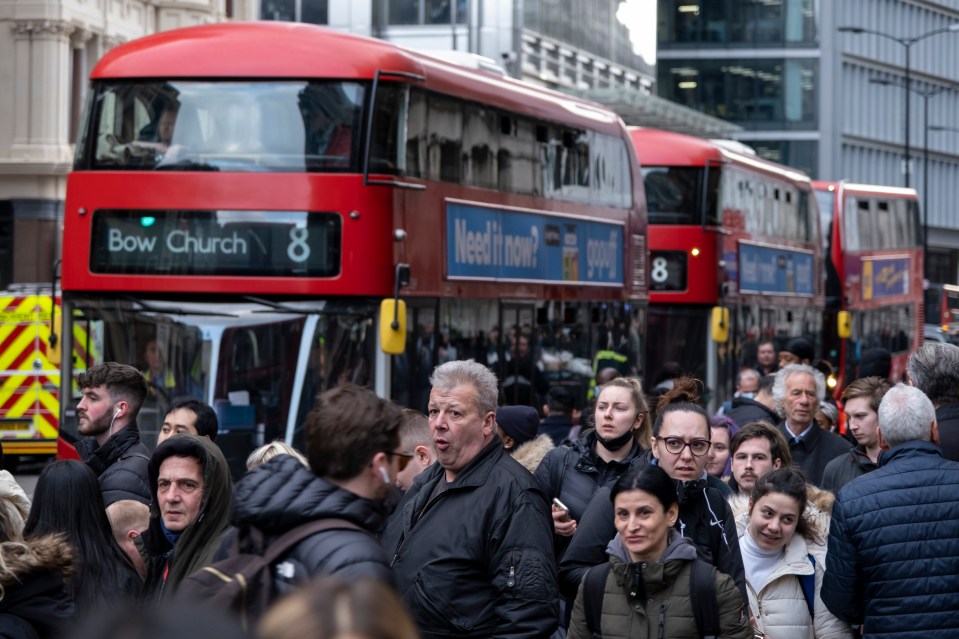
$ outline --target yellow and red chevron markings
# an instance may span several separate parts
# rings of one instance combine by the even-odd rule
[[[49,346],[51,299],[50,295],[21,295],[0,293],[0,434],[6,454],[55,454],[60,412],[60,369],[47,360]],[[86,331],[80,326],[74,332],[75,342],[79,345],[86,343]]]

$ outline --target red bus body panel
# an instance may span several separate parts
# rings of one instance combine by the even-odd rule
[[[63,290],[235,294],[392,296],[395,262],[412,265],[412,281],[403,294],[433,296],[635,300],[646,302],[645,257],[646,216],[641,178],[635,162],[631,164],[633,207],[622,209],[497,192],[403,177],[403,181],[427,187],[419,192],[378,185],[364,186],[361,174],[173,172],[169,173],[84,171],[69,175],[66,201]],[[263,22],[202,25],[160,33],[118,46],[105,55],[90,74],[92,79],[194,78],[198,79],[303,78],[372,80],[378,71],[417,74],[421,80],[390,76],[420,87],[570,126],[583,126],[628,141],[628,133],[619,117],[598,105],[509,78],[463,68],[386,42],[299,23]],[[104,208],[332,211],[342,216],[342,268],[337,278],[314,278],[100,275],[90,272],[91,211]],[[624,224],[624,287],[510,283],[451,281],[445,277],[446,252],[444,204],[451,198],[479,205],[600,219]],[[408,240],[394,242],[394,229],[406,230]],[[218,55],[208,55],[214,45]]]
[[[839,310],[861,313],[896,305],[910,305],[915,309],[912,339],[916,348],[922,344],[924,335],[923,262],[922,248],[918,247],[882,250],[847,250],[844,235],[844,219],[850,213],[846,208],[846,197],[880,197],[893,200],[906,200],[918,203],[918,195],[914,189],[850,183],[846,182],[814,181],[812,186],[817,190],[831,193],[833,200],[833,219],[829,259],[835,268],[841,290]],[[903,258],[909,259],[906,290],[903,294],[869,298],[864,294],[863,271],[865,262],[875,260],[889,260]],[[897,381],[905,378],[906,368],[910,354],[909,350],[891,354],[890,380]],[[842,389],[853,379],[848,379],[847,370],[847,340],[842,340],[839,356],[841,372],[837,389]]]

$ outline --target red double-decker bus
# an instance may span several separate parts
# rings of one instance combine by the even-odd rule
[[[72,323],[85,327],[87,361],[63,364],[63,398],[75,397],[74,371],[101,361],[121,361],[144,369],[153,388],[138,424],[149,441],[175,395],[193,395],[217,407],[227,447],[233,434],[244,450],[254,441],[282,437],[297,443],[302,419],[318,392],[344,382],[365,384],[403,404],[424,410],[433,366],[449,359],[476,358],[500,374],[504,402],[538,405],[550,384],[565,384],[584,394],[591,375],[591,353],[612,344],[635,359],[642,350],[646,304],[646,215],[640,175],[623,122],[601,106],[491,73],[473,70],[386,43],[303,24],[267,22],[206,25],[165,32],[113,48],[97,65],[66,200],[63,278],[64,340]],[[406,349],[396,356],[384,353],[379,340],[392,341],[378,305],[398,292],[406,301]],[[74,406],[66,400],[61,433],[64,448],[76,437]]]
[[[653,380],[668,362],[675,362],[688,372],[705,381],[714,407],[732,395],[738,370],[754,364],[759,340],[773,337],[781,347],[789,338],[803,336],[819,347],[823,305],[822,258],[818,215],[809,178],[800,172],[762,159],[734,143],[721,143],[660,130],[633,128],[630,133],[642,168],[649,214],[650,278],[649,335],[646,369]]]
[[[839,374],[838,392],[848,382],[862,376],[864,362],[869,375],[876,370],[868,362],[885,353],[891,361],[889,377],[896,382],[904,378],[909,355],[923,343],[924,306],[922,232],[917,193],[912,189],[840,182],[817,182],[813,183],[819,203],[827,261],[827,302],[824,337],[828,354]]]

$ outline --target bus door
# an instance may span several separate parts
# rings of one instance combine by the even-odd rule
[[[510,302],[502,303],[501,312],[502,357],[496,367],[490,366],[497,374],[500,384],[503,405],[522,405],[540,408],[547,390],[544,376],[537,366],[538,356],[536,351],[539,347],[537,331],[538,324],[535,304],[531,302]]]

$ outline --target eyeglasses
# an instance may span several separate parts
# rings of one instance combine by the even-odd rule
[[[398,466],[399,464],[399,470],[401,473],[412,459],[413,455],[411,454],[393,451],[384,451],[385,454],[390,457],[398,457],[399,459]]]
[[[703,456],[709,451],[711,443],[708,439],[697,439],[687,442],[681,438],[677,437],[668,437],[664,438],[656,435],[656,439],[663,442],[667,451],[672,454],[680,454],[687,445],[694,456]]]

